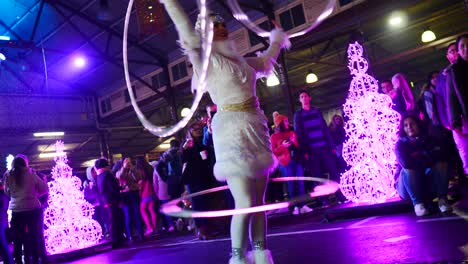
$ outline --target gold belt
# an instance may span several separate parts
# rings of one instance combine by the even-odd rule
[[[221,111],[234,112],[256,112],[259,107],[259,102],[257,97],[254,96],[241,103],[233,104],[229,104],[221,106]]]

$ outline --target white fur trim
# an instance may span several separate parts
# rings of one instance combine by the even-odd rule
[[[281,47],[281,48],[288,49],[286,50],[290,49],[291,45],[288,34],[286,33],[281,29],[273,29],[270,33],[270,44],[274,43],[278,43]]]
[[[249,256],[251,261],[252,259],[252,254],[253,256],[253,263],[258,264],[274,264],[273,258],[270,250],[252,250],[254,251],[247,253],[249,259]]]

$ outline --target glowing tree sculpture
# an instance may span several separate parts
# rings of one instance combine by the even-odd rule
[[[340,182],[340,188],[345,197],[354,202],[380,203],[396,194],[394,186],[394,176],[396,169],[396,158],[394,152],[400,115],[392,109],[392,102],[389,96],[377,93],[378,83],[375,78],[367,74],[368,63],[363,57],[363,47],[356,42],[348,47],[349,68],[353,77],[347,100],[343,107],[345,114],[349,119],[345,128],[349,139],[344,143],[343,156],[348,165],[352,166],[349,170],[342,174]]]
[[[81,186],[81,180],[77,177],[72,175],[72,168],[67,164],[68,160],[64,151],[64,145],[62,141],[57,141],[55,145],[56,151],[56,155],[54,159],[56,164],[52,170],[53,181],[49,182],[49,205],[45,212],[44,222],[45,228],[44,232],[46,244],[46,248],[49,254],[54,254],[61,253],[92,246],[97,244],[102,235],[102,230],[100,224],[91,218],[94,213],[94,207],[84,199],[84,193],[80,190]]]

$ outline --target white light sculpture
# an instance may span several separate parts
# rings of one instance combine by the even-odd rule
[[[396,169],[396,158],[394,152],[394,147],[397,140],[397,132],[400,119],[400,115],[392,109],[392,102],[389,96],[377,93],[378,83],[375,78],[367,74],[368,66],[367,60],[363,58],[363,47],[357,42],[348,46],[349,68],[353,77],[347,100],[343,107],[345,114],[349,119],[345,128],[349,139],[344,143],[343,152],[343,158],[352,168],[341,175],[340,188],[345,197],[354,202],[380,203],[396,194],[394,186],[394,176]]]
[[[94,207],[84,199],[84,194],[81,190],[81,180],[77,177],[72,175],[72,170],[68,163],[67,157],[64,151],[64,145],[62,141],[57,141],[55,145],[57,154],[54,159],[56,163],[52,170],[53,181],[49,182],[49,205],[44,214],[44,221],[45,229],[44,234],[47,252],[50,254],[55,254],[67,252],[96,245],[99,241],[102,235],[102,230],[100,224],[96,221],[92,219],[94,212]]]

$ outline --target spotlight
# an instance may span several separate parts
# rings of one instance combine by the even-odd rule
[[[429,29],[427,29],[422,33],[421,37],[421,41],[424,43],[430,42],[435,40],[436,38],[436,36],[434,32]]]
[[[392,12],[388,20],[389,25],[393,28],[397,28],[405,26],[406,24],[407,19],[405,13],[404,13],[400,11],[394,11],[396,12]]]
[[[188,108],[183,108],[181,111],[181,117],[185,117],[186,116],[190,113],[190,109]]]
[[[280,82],[278,78],[275,74],[271,74],[271,75],[267,77],[266,85],[269,87],[271,87],[276,86],[280,84]]]
[[[0,61],[5,61],[6,59],[5,55],[2,53],[0,53]]]
[[[306,78],[306,83],[314,83],[318,81],[318,77],[317,76],[312,70],[309,70],[307,75]]]
[[[84,67],[85,63],[86,63],[85,59],[81,57],[76,57],[78,58],[75,58],[74,62],[75,66],[80,68]]]

